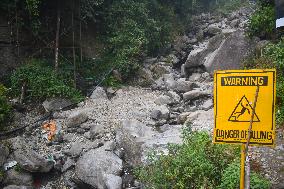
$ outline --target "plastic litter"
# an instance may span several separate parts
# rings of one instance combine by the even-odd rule
[[[55,136],[58,132],[56,124],[57,123],[53,120],[51,120],[47,122],[42,125],[42,127],[44,135],[43,134],[44,138],[46,138],[48,141],[52,141],[55,137]]]
[[[17,161],[11,161],[9,162],[4,164],[4,170],[6,171],[10,169],[11,168],[12,168],[18,164]]]

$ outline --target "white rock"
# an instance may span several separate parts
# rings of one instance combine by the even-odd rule
[[[201,91],[197,89],[190,91],[183,94],[183,99],[184,101],[193,100],[204,96],[208,96],[210,93],[206,91]]]
[[[97,87],[93,92],[91,96],[89,97],[92,99],[108,99],[107,95],[105,91],[102,87]]]
[[[83,123],[87,121],[88,120],[88,116],[85,112],[81,111],[76,111],[72,113],[72,115],[71,113],[67,119],[66,123],[67,127],[73,127],[78,126]]]

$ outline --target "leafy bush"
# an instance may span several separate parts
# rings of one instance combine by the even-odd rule
[[[247,32],[250,37],[256,36],[262,38],[262,39],[266,38],[270,38],[272,37],[275,26],[275,12],[273,6],[269,5],[262,5],[264,6],[259,6],[258,8],[253,14],[250,18],[249,22],[248,23],[248,28]]]
[[[5,123],[9,118],[11,114],[11,107],[9,103],[8,102],[6,94],[7,94],[7,88],[5,87],[1,84],[0,85],[0,130],[3,130],[4,128]]]
[[[217,1],[216,2],[215,0],[216,4],[210,7],[213,7],[213,11],[216,11],[217,12],[225,15],[230,13],[238,9],[243,6],[247,5],[247,2],[242,0],[235,0],[231,1],[225,0],[221,0]]]
[[[111,75],[106,78],[105,79],[103,82],[103,85],[106,86],[116,88],[118,88],[122,86],[121,82],[117,80],[114,76]]]
[[[81,101],[82,97],[79,91],[73,88],[66,83],[67,79],[62,77],[62,75],[55,73],[52,68],[46,66],[45,67],[43,61],[33,60],[31,62],[19,68],[12,74],[11,79],[12,90],[15,96],[19,96],[21,92],[21,87],[25,81],[27,85],[27,89],[26,98],[30,100],[43,100],[50,97],[66,97],[71,99],[75,102]]]
[[[280,41],[274,44],[272,43],[268,44],[263,50],[262,56],[260,57],[254,57],[246,60],[245,63],[245,67],[248,68],[256,68],[260,69],[275,68],[277,71],[276,93],[276,107],[277,111],[276,116],[276,120],[278,125],[282,125],[284,122],[284,39],[283,37]]]
[[[282,38],[278,43],[274,44],[269,44],[264,50],[264,57],[267,57],[273,61],[270,62],[272,62],[274,66],[277,70],[276,94],[277,100],[277,110],[276,119],[278,124],[283,124],[284,122],[284,75],[284,38]]]
[[[282,38],[279,42],[275,44],[271,43],[266,46],[264,50],[264,56],[269,57],[274,62],[275,66],[278,70],[279,71],[283,74],[284,68],[284,38]]]
[[[166,3],[158,1],[147,1],[143,0],[138,2],[133,0],[126,0],[124,1],[114,1],[107,10],[108,16],[106,17],[107,29],[109,31],[106,36],[109,47],[109,57],[113,57],[109,61],[113,63],[125,79],[134,74],[138,69],[142,58],[147,54],[153,54],[157,53],[159,49],[163,47],[172,40],[177,30],[176,17],[174,13],[174,9]]]
[[[218,187],[218,189],[238,189],[240,185],[239,181],[240,177],[240,162],[238,161],[234,161],[225,169],[222,175],[221,183]],[[252,172],[251,171],[250,178],[250,188],[253,189],[269,189],[271,186],[270,182],[262,177],[262,176],[256,173]]]
[[[177,188],[181,189],[190,188],[213,188],[221,183],[221,174],[228,164],[232,162],[235,157],[238,150],[235,146],[219,145],[214,145],[211,140],[208,134],[204,132],[194,132],[190,133],[184,134],[184,143],[181,145],[170,145],[168,149],[170,154],[157,156],[155,153],[149,156],[150,160],[150,164],[140,168],[135,171],[137,177],[149,188]]]

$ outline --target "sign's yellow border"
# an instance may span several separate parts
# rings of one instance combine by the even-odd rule
[[[274,133],[275,135],[275,111],[276,91],[276,69],[252,69],[250,70],[229,70],[215,71],[214,74],[214,131],[217,127],[216,126],[217,113],[218,108],[217,107],[217,96],[218,92],[217,83],[217,75],[220,74],[225,74],[244,73],[265,73],[272,72],[273,74],[273,95],[272,114],[272,127],[271,129]],[[275,142],[273,139],[272,143],[266,143],[250,142],[250,145],[257,146],[268,146],[275,147]],[[226,144],[224,143],[235,144],[245,144],[245,142],[237,141],[216,141],[213,135],[213,143],[221,143]]]

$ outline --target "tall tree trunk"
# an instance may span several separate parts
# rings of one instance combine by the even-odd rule
[[[58,1],[57,10],[57,22],[56,31],[55,46],[55,70],[57,73],[58,69],[58,63],[59,65],[58,61],[59,47],[59,39],[60,25],[61,17],[60,13],[61,15],[60,6],[60,1]]]
[[[18,20],[18,12],[17,7],[17,3],[15,0],[15,12],[16,16],[15,14],[16,24],[16,39],[17,53],[18,58],[20,56],[19,41],[19,35]]]
[[[82,26],[81,22],[82,24],[81,19],[81,0],[79,0],[79,36],[80,50],[80,62],[81,64],[83,60],[81,59],[83,59],[82,52]]]
[[[74,48],[75,44],[75,38],[74,23],[74,0],[72,2],[73,4],[71,20],[72,18],[72,44],[73,60],[73,65],[74,73],[73,71],[74,77],[74,86],[76,89],[76,61],[75,46]]]

